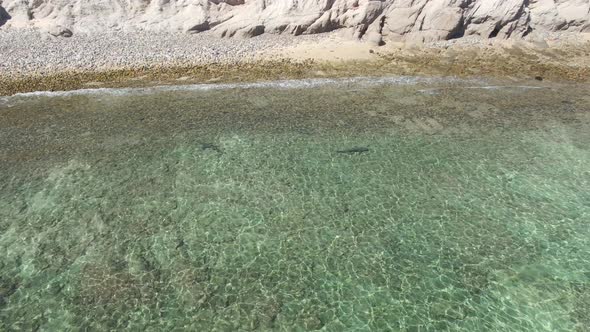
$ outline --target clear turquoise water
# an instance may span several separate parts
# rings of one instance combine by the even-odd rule
[[[363,81],[299,87],[296,83],[280,88],[270,86],[101,91],[58,95],[29,95],[0,99],[0,330],[134,330],[159,331],[166,330],[483,331],[587,331],[590,324],[590,100],[587,86],[546,85],[533,89],[502,83],[494,89],[482,82],[422,81],[370,83]]]

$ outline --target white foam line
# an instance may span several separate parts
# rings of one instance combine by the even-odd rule
[[[451,77],[441,78],[427,78],[407,76],[399,76],[397,77],[384,77],[380,78],[360,77],[337,79],[313,79],[291,80],[272,81],[249,83],[196,84],[184,85],[163,85],[150,87],[130,88],[101,88],[83,89],[67,91],[42,91],[22,93],[18,93],[11,96],[0,97],[0,105],[5,105],[15,101],[22,101],[34,97],[62,97],[86,95],[142,95],[160,92],[187,91],[201,91],[234,89],[238,88],[245,89],[268,88],[288,89],[309,88],[330,85],[355,84],[378,85],[384,84],[399,85],[410,85],[422,83],[438,83],[467,82],[467,81]]]
[[[442,89],[443,88],[432,88],[430,89],[424,89],[416,90],[420,93],[435,95],[435,94],[439,94]]]
[[[424,89],[418,90],[418,92],[428,94],[436,94],[445,89],[478,89],[489,90],[512,89],[548,89],[549,87],[530,86],[520,85],[515,86],[473,86],[463,87],[457,86],[453,87],[437,88]]]
[[[517,86],[487,86],[475,87],[477,86],[469,87],[463,87],[463,89],[487,89],[491,90],[498,89],[508,89],[512,88],[523,89],[545,89],[549,87],[529,86],[523,85],[519,85]]]

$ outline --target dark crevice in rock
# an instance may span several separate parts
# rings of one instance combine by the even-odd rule
[[[341,23],[337,21],[335,21],[330,18],[324,20],[324,16],[322,16],[308,28],[304,31],[304,34],[313,34],[330,32],[338,29],[342,27]],[[320,23],[322,24],[317,24],[318,22],[323,20],[324,21]]]
[[[326,4],[323,10],[326,11],[332,8],[333,4],[334,4],[335,0],[328,0],[326,3]]]
[[[265,31],[265,26],[263,25],[256,25],[256,26],[249,28],[246,32],[246,36],[253,37],[258,36],[264,33]]]
[[[0,7],[0,27],[4,25],[7,21],[11,19],[11,17],[5,9],[1,6]]]
[[[277,26],[269,32],[281,34],[282,33],[287,29],[288,25],[289,24],[282,24],[278,26]]]
[[[494,29],[489,35],[488,38],[496,38],[498,35],[501,29],[501,26],[498,24],[497,24]]]
[[[379,27],[378,33],[381,34],[384,26],[384,21],[385,19],[383,15],[384,11],[390,7],[380,4],[378,9],[374,12],[365,16],[365,18],[361,24],[357,25],[358,33],[356,37],[360,39],[366,34],[371,25],[373,25],[378,19]],[[359,8],[359,4],[357,0],[353,5],[352,8],[355,9]],[[347,23],[344,21],[340,23],[340,27],[344,27]]]
[[[567,30],[568,23],[565,21],[559,23],[555,26],[555,30],[557,31],[562,30]]]
[[[225,3],[232,6],[241,5],[245,4],[245,0],[208,0],[211,2],[215,4]]]
[[[385,26],[386,20],[387,19],[385,15],[384,15],[379,18],[379,27],[378,31],[379,39],[377,42],[377,46],[383,46],[386,44],[384,40],[383,39],[383,30]]]
[[[379,29],[379,34],[383,34],[383,30],[385,25],[386,20],[386,16],[382,16],[380,20]]]
[[[459,5],[458,7],[464,11],[464,12],[468,10],[473,7],[474,3],[475,2],[471,1],[467,0],[468,1],[462,1]]]
[[[188,30],[189,33],[197,33],[205,31],[210,29],[211,27],[209,22],[207,21],[203,22],[194,26],[189,29]]]
[[[529,14],[526,19],[525,26],[526,27],[522,33],[521,37],[524,37],[530,34],[533,30],[532,26],[531,25],[531,18]]]
[[[36,9],[42,6],[44,2],[43,0],[35,0],[30,4],[30,8],[32,9]]]
[[[462,16],[459,22],[455,28],[451,31],[449,33],[448,39],[456,39],[464,37],[466,29],[465,18]]]
[[[360,27],[358,37],[360,39],[364,36],[367,31],[369,27],[369,24],[365,24],[361,26]]]
[[[424,20],[425,18],[421,16],[428,2],[425,2],[419,9],[416,15],[416,18],[421,18],[419,23],[418,20],[415,22],[415,26],[417,24],[419,27],[418,31],[423,31]]]
[[[290,25],[288,31],[294,35],[294,36],[298,36],[302,34],[306,31],[307,27],[307,26],[298,25],[292,26]]]
[[[530,15],[527,14],[526,9],[528,9],[530,5],[530,4],[529,0],[524,0],[522,5],[513,21],[511,29],[506,34],[506,38],[511,37],[514,32],[519,30],[518,22],[524,15],[526,20],[523,27],[527,27],[523,33],[524,34],[520,37],[524,36],[530,27]]]

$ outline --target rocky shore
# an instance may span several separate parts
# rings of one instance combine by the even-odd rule
[[[510,40],[469,37],[453,40],[415,44],[391,42],[381,46],[365,41],[350,40],[338,32],[301,36],[267,34],[251,38],[220,38],[212,33],[197,34],[137,32],[116,32],[101,34],[76,34],[70,38],[54,37],[35,29],[3,29],[0,33],[0,95],[43,90],[65,90],[85,88],[216,82],[232,82],[314,77],[371,76],[394,75],[427,75],[473,77],[499,77],[520,80],[535,79],[586,81],[590,79],[590,35],[575,33],[553,33],[534,40]]]
[[[76,89],[88,87],[151,84],[171,84],[218,81],[235,81],[311,77],[363,75],[432,75],[487,76],[520,79],[587,80],[590,57],[590,4],[585,0],[535,1],[509,0],[195,0],[148,1],[89,0],[0,0],[0,95],[27,91]]]
[[[315,40],[314,36],[299,38],[284,36],[267,35],[249,39],[222,39],[209,34],[194,35],[178,33],[128,32],[116,32],[105,34],[77,34],[69,38],[53,37],[41,31],[30,29],[0,29],[0,95],[39,90],[66,90],[107,84],[111,86],[142,84],[149,84],[148,77],[158,80],[181,80],[196,76],[200,79],[215,79],[218,71],[229,66],[256,62],[262,53],[301,42]],[[238,71],[239,65],[234,68]]]

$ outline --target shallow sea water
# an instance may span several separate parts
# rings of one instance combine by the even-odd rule
[[[263,330],[302,331],[587,331],[590,327],[590,87],[539,83],[535,87],[506,83],[441,79],[396,78],[375,80],[365,79],[294,81],[277,84],[170,87],[27,94],[0,99],[0,330],[73,330],[210,331]]]

